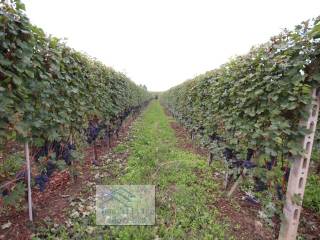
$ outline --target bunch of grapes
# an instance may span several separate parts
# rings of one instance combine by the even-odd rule
[[[101,129],[99,125],[97,125],[99,124],[93,121],[91,121],[90,120],[89,125],[87,129],[87,141],[90,145],[91,144],[95,141],[98,136]]]
[[[41,173],[41,174],[35,177],[35,182],[36,186],[38,185],[39,187],[41,192],[44,192],[46,185],[49,180],[48,176],[44,173]]]
[[[257,165],[251,161],[252,157],[253,157],[254,151],[253,149],[247,149],[247,153],[246,160],[244,160],[238,159],[235,151],[229,148],[225,148],[223,153],[224,157],[229,164],[229,168],[231,169],[236,168],[242,168],[251,169],[257,167]]]
[[[62,158],[65,162],[67,165],[71,165],[72,161],[72,151],[75,150],[76,150],[76,148],[75,144],[67,143],[63,148],[62,146],[61,152]]]
[[[215,142],[213,141],[220,142],[224,142],[225,141],[223,137],[222,139],[222,137],[217,135],[217,134],[214,133],[214,134],[209,135],[209,138],[211,142]]]

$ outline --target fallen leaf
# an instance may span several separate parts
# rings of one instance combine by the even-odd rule
[[[2,231],[3,230],[9,228],[11,228],[9,227],[13,224],[9,221],[8,222],[2,225],[1,226]]]

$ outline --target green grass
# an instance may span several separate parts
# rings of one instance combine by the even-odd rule
[[[306,184],[305,194],[303,202],[303,206],[313,210],[314,211],[318,213],[320,213],[320,177],[314,174],[310,174],[309,178],[308,176],[307,186]]]
[[[154,101],[148,107],[133,127],[131,134],[131,140],[118,146],[115,152],[121,152],[129,148],[130,153],[126,167],[121,176],[112,180],[107,177],[101,181],[106,184],[151,184],[156,186],[156,226],[95,226],[94,213],[86,218],[80,218],[74,223],[74,227],[68,229],[63,227],[54,235],[63,239],[81,237],[81,239],[144,239],[148,240],[153,239],[233,239],[227,233],[227,226],[217,222],[217,210],[214,206],[215,193],[218,189],[217,183],[213,182],[212,175],[215,167],[207,167],[205,159],[177,147],[175,135],[170,125],[171,119],[166,116],[158,101]],[[112,171],[118,172],[117,166],[113,162]],[[85,231],[89,226],[95,230],[89,232]]]

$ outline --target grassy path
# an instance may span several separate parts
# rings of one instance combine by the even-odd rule
[[[74,209],[70,210],[70,219],[65,226],[55,226],[53,231],[40,234],[39,237],[67,239],[149,239],[232,239],[227,233],[227,226],[217,222],[217,210],[214,205],[215,196],[218,186],[211,178],[215,167],[207,167],[205,159],[177,147],[177,140],[169,122],[173,120],[166,116],[158,101],[153,101],[139,119],[134,124],[130,134],[130,140],[126,141],[115,148],[114,152],[104,157],[104,165],[93,170],[96,171],[95,179],[97,184],[152,184],[156,186],[156,226],[95,226],[95,216],[92,210],[93,197],[73,202]],[[88,191],[93,191],[95,183],[88,183]]]

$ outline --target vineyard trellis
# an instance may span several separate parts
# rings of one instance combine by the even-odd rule
[[[224,158],[227,165],[226,176],[226,187],[230,180],[234,179],[235,183],[230,189],[230,196],[242,176],[252,176],[255,192],[263,192],[268,189],[267,196],[280,208],[283,204],[285,192],[287,201],[284,211],[285,219],[282,225],[282,232],[278,239],[295,239],[306,180],[307,170],[297,173],[298,166],[293,159],[299,159],[299,166],[301,158],[305,159],[304,166],[308,166],[311,153],[313,137],[315,131],[318,108],[315,92],[320,83],[320,16],[296,26],[294,30],[286,30],[279,35],[272,37],[268,43],[255,47],[246,55],[236,57],[226,64],[217,69],[206,73],[170,89],[162,94],[161,101],[173,115],[177,119],[189,130],[193,139],[198,138],[201,143],[210,150],[208,160],[209,164],[216,158]],[[309,106],[312,106],[312,127],[300,124],[309,118]],[[308,137],[308,144],[300,144],[304,137]],[[305,176],[301,182],[301,173]]]
[[[304,22],[291,31],[286,30],[278,36],[273,37],[270,42],[252,49],[249,54],[235,58],[220,68],[199,76],[167,91],[161,95],[161,101],[176,118],[189,129],[192,140],[199,139],[210,151],[208,159],[209,164],[216,158],[223,158],[228,168],[225,175],[226,189],[234,181],[228,196],[235,190],[241,178],[251,176],[257,192],[263,192],[269,189],[273,199],[279,207],[284,204],[284,216],[279,239],[295,239],[297,231],[313,142],[315,137],[319,108],[320,64],[320,17]],[[138,86],[123,74],[107,67],[98,61],[69,47],[59,39],[47,36],[43,31],[30,23],[24,12],[24,5],[19,1],[0,1],[0,151],[4,153],[7,142],[17,142],[25,146],[26,169],[22,167],[22,173],[0,186],[3,195],[8,195],[8,190],[13,183],[27,179],[29,210],[29,219],[33,220],[31,200],[31,163],[45,161],[45,167],[40,167],[35,182],[42,191],[58,161],[63,160],[67,166],[75,164],[72,153],[77,151],[77,143],[87,141],[93,148],[93,164],[98,164],[98,155],[96,151],[96,142],[99,137],[110,147],[111,137],[117,137],[124,122],[129,116],[136,116],[148,103],[152,97],[145,88]]]
[[[135,85],[127,76],[108,67],[96,60],[67,46],[59,39],[46,35],[43,30],[31,24],[25,13],[24,4],[18,0],[12,1],[0,1],[0,127],[0,153],[5,162],[10,155],[7,151],[6,145],[11,142],[25,144],[25,157],[27,165],[23,164],[14,179],[7,179],[11,176],[1,176],[0,181],[5,183],[0,186],[4,197],[10,197],[11,192],[15,190],[16,183],[27,181],[29,204],[31,204],[31,163],[37,163],[38,174],[35,178],[35,184],[40,186],[40,191],[44,191],[45,185],[53,171],[58,168],[59,160],[63,160],[66,166],[74,166],[76,158],[72,155],[76,150],[76,145],[87,140],[88,144],[93,146],[95,154],[93,162],[98,161],[95,149],[95,141],[100,136],[109,144],[112,137],[117,136],[126,118],[132,115],[136,115],[151,99],[151,95],[144,87]],[[32,221],[32,206],[29,205],[29,216]],[[93,121],[97,125],[90,127]],[[25,194],[19,187],[20,194]]]

